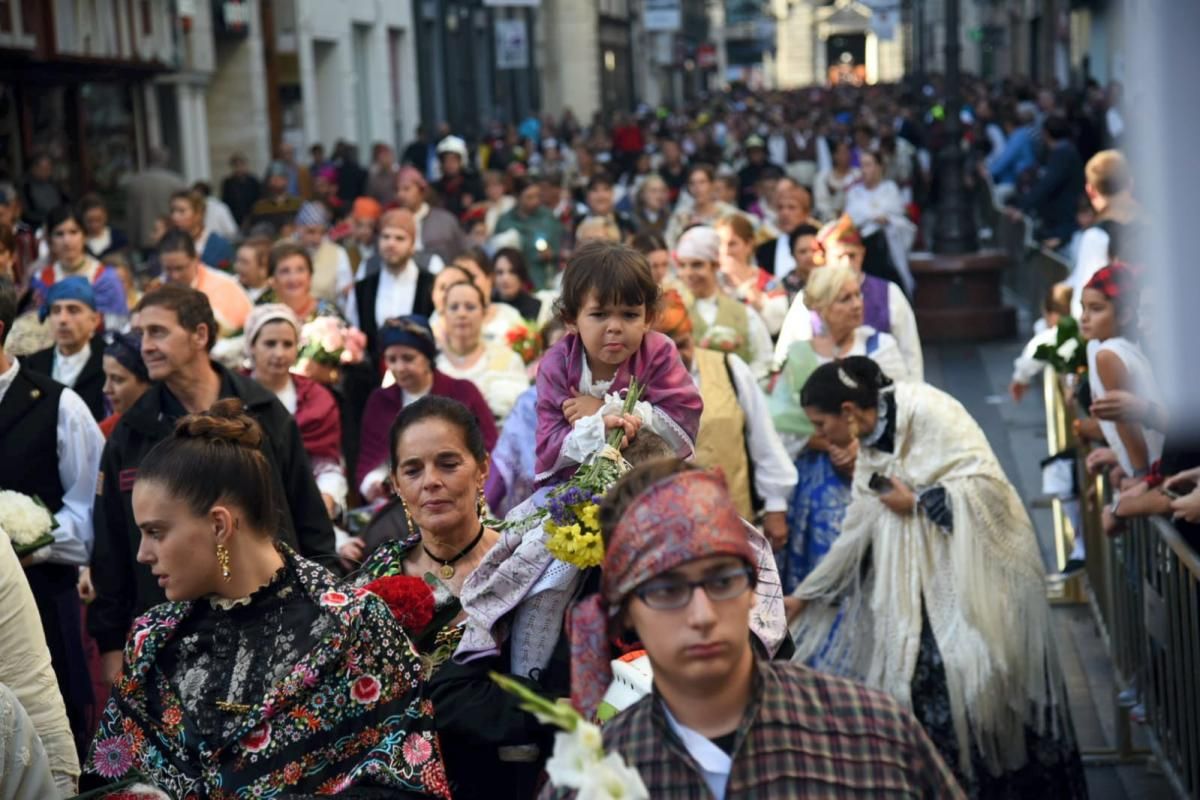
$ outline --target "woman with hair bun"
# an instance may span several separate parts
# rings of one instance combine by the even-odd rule
[[[875,361],[861,355],[818,366],[801,390],[801,402],[816,432],[840,448],[858,442],[850,499],[838,538],[820,563],[787,600],[799,659],[888,692],[914,713],[972,797],[1087,797],[1063,676],[1051,638],[1051,622],[1044,589],[1045,571],[1029,517],[976,422],[954,398],[924,383],[892,383]]]
[[[278,541],[279,512],[268,463],[261,449],[264,432],[235,399],[225,399],[206,412],[181,418],[173,435],[156,445],[141,463],[132,494],[133,511],[142,536],[136,557],[156,575],[169,600],[136,619],[125,651],[122,676],[116,681],[84,769],[94,785],[136,776],[175,797],[256,796],[279,793],[324,794],[388,789],[423,797],[448,797],[444,768],[428,702],[422,694],[421,664],[383,600],[367,592],[341,592],[332,576]]]

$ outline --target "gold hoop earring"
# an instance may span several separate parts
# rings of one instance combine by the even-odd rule
[[[222,572],[223,579],[227,582],[231,580],[230,555],[228,550],[223,544],[217,544],[216,549],[216,556]]]

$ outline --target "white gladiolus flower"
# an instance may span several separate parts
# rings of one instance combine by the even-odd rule
[[[49,511],[27,495],[13,491],[0,491],[0,529],[4,530],[15,544],[20,545],[30,544],[51,531],[56,525]]]
[[[602,760],[589,765],[577,794],[577,800],[649,800],[650,796],[637,770],[626,765],[618,753],[609,753]]]
[[[554,750],[545,767],[548,777],[554,786],[579,789],[582,785],[589,766],[599,761],[599,755],[585,729],[586,723],[580,722],[573,733],[556,733]]]

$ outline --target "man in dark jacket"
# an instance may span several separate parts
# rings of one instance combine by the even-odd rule
[[[169,436],[178,418],[210,408],[219,398],[238,397],[265,431],[264,454],[273,467],[276,497],[287,498],[287,505],[278,509],[279,537],[305,557],[327,565],[336,563],[333,532],[293,418],[271,392],[209,360],[216,324],[206,295],[190,288],[168,286],[147,294],[135,308],[142,333],[142,354],[153,385],[121,419],[105,446],[94,511],[95,543],[91,564],[96,597],[88,612],[88,629],[99,645],[109,679],[120,672],[121,654],[132,620],[141,612],[166,599],[149,568],[136,561],[141,534],[132,513],[131,494],[140,462],[155,444]]]
[[[1065,119],[1056,116],[1046,118],[1042,132],[1046,147],[1046,162],[1037,182],[1029,192],[1018,200],[1017,207],[1023,212],[1037,215],[1041,222],[1037,237],[1055,248],[1069,240],[1077,227],[1076,210],[1084,188],[1084,166],[1076,147],[1070,139],[1070,128]]]
[[[250,173],[247,159],[242,154],[233,154],[230,162],[232,173],[222,181],[221,198],[229,208],[237,224],[242,225],[262,193],[262,187],[258,178]]]

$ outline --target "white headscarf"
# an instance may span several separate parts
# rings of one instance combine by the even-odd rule
[[[302,326],[294,311],[287,305],[280,303],[270,303],[254,306],[245,323],[243,340],[246,356],[253,360],[252,346],[262,327],[269,322],[278,321],[285,321],[292,325],[299,338]]]
[[[712,263],[719,261],[720,245],[720,239],[715,229],[709,226],[696,226],[685,231],[676,245],[676,259],[694,259]]]

